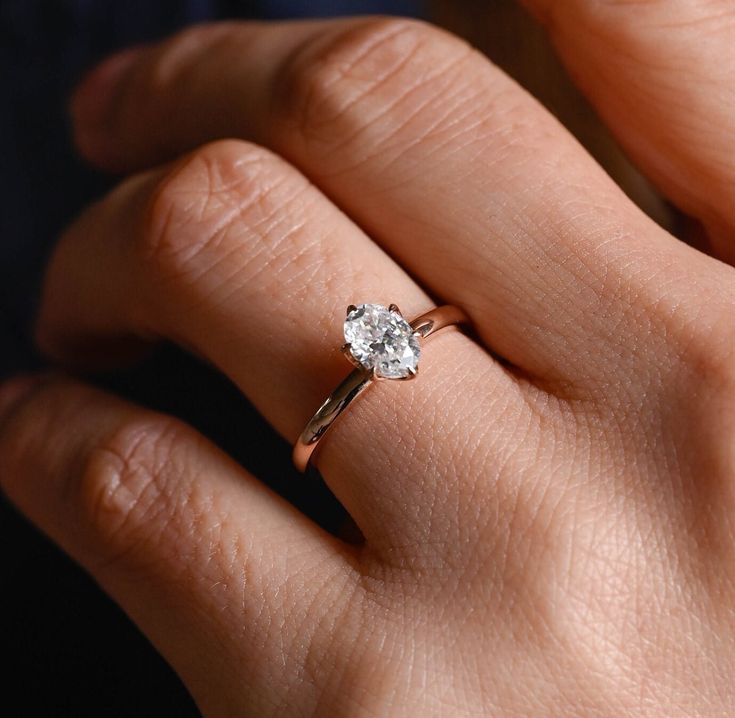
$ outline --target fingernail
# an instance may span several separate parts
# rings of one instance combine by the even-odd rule
[[[0,421],[14,409],[37,385],[41,383],[46,375],[42,374],[22,374],[11,378],[0,384]]]
[[[82,81],[73,93],[70,106],[72,116],[75,122],[77,132],[94,131],[104,125],[114,104],[114,98],[127,71],[139,55],[142,49],[138,47],[127,49],[109,57],[91,71]]]

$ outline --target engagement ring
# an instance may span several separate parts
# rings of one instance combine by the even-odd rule
[[[375,380],[409,380],[416,377],[422,352],[421,341],[444,327],[469,322],[468,318],[463,311],[453,306],[444,306],[433,309],[409,323],[402,315],[398,306],[392,304],[388,307],[376,304],[349,305],[344,323],[345,342],[342,351],[355,368],[321,405],[300,436],[293,449],[293,461],[299,471],[305,471],[319,441],[337,418],[357,396]]]

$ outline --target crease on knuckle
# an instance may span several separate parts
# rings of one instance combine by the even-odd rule
[[[161,537],[175,528],[172,522],[172,498],[169,484],[175,472],[171,471],[174,448],[180,437],[180,431],[175,421],[160,419],[137,421],[123,426],[92,449],[84,459],[78,475],[76,490],[86,526],[91,530],[100,554],[100,568],[121,563],[145,566],[161,555]],[[182,483],[176,491],[184,491],[186,485]],[[157,550],[148,551],[155,545]],[[185,495],[178,500],[186,500]]]
[[[443,31],[420,21],[389,18],[373,18],[332,35],[328,42],[304,44],[286,60],[278,73],[275,116],[286,120],[290,132],[295,124],[299,135],[307,141],[332,145],[348,141],[373,120],[395,110],[395,129],[388,130],[390,134],[398,130],[404,119],[418,109],[406,107],[403,101],[410,97],[412,107],[424,103],[427,96],[445,91],[443,79],[463,59],[474,52],[467,44]]]
[[[230,242],[233,227],[239,224],[253,229],[271,219],[278,203],[272,196],[281,189],[283,181],[274,166],[278,162],[267,150],[235,140],[225,140],[210,144],[186,158],[156,186],[150,198],[143,219],[143,229],[139,234],[142,245],[140,250],[145,266],[150,267],[156,276],[165,280],[196,279],[228,259],[239,243]]]

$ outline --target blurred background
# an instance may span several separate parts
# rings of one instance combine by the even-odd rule
[[[0,310],[0,380],[16,372],[45,366],[32,346],[32,324],[45,262],[62,228],[88,203],[108,190],[117,179],[94,172],[76,157],[71,144],[66,106],[69,94],[84,72],[106,55],[125,46],[155,40],[189,24],[227,18],[273,19],[375,13],[408,15],[431,20],[470,40],[541,99],[575,134],[648,212],[667,224],[667,210],[633,170],[568,80],[541,30],[510,0],[393,0],[47,0],[0,0]],[[19,716],[174,716],[182,718],[199,714],[179,680],[124,615],[89,578],[0,498],[0,643],[6,658],[0,715]],[[346,516],[317,477],[298,478],[290,467],[290,450],[224,379],[173,347],[163,347],[144,364],[134,369],[90,378],[96,383],[147,405],[176,414],[198,428],[327,528],[337,530]],[[255,439],[244,447],[244,435]]]

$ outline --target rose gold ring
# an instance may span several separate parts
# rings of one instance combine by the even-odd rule
[[[392,303],[388,308],[375,304],[349,305],[344,325],[345,342],[342,351],[355,368],[326,399],[316,412],[294,445],[293,461],[298,471],[305,471],[319,442],[340,414],[375,380],[410,380],[417,376],[422,340],[445,327],[469,322],[467,315],[459,308],[447,305],[435,308],[409,323],[402,315],[398,307]]]

